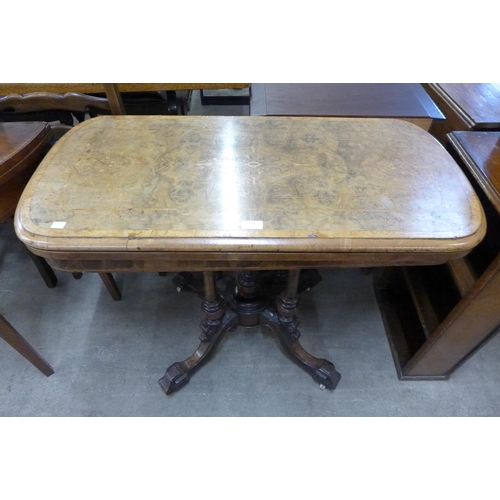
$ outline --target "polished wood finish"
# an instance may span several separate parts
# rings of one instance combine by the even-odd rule
[[[445,145],[447,141],[447,134],[453,131],[480,130],[500,130],[500,84],[496,83],[428,83],[422,85],[446,117],[446,121],[434,123],[430,130],[431,134]]]
[[[350,84],[328,83],[273,83],[271,84],[252,84],[251,89],[250,112],[251,116],[319,116],[342,117],[370,117],[399,118],[416,124],[428,131],[433,120],[443,120],[444,116],[419,84]]]
[[[459,131],[449,134],[450,145],[481,198],[486,211],[488,222],[488,230],[485,238],[469,256],[432,269],[434,275],[439,274],[441,293],[430,294],[436,285],[430,278],[428,271],[415,269],[417,280],[427,281],[427,289],[422,288],[423,300],[410,302],[416,280],[394,272],[388,278],[389,270],[376,283],[376,290],[400,379],[417,379],[428,378],[445,379],[490,338],[497,332],[500,321],[500,132],[467,132]],[[433,315],[435,319],[429,328],[425,318]]]
[[[456,132],[449,135],[449,138],[455,150],[457,151],[469,170],[496,209],[500,214],[500,132]]]
[[[339,377],[330,363],[311,356],[298,345],[295,312],[299,268],[352,266],[369,267],[444,263],[467,255],[482,239],[486,230],[482,207],[465,176],[443,147],[422,129],[400,120],[272,117],[228,117],[112,116],[93,119],[76,126],[52,149],[26,188],[16,213],[16,233],[32,251],[49,259],[57,268],[79,272],[202,270],[205,274],[205,312],[209,337],[187,361],[174,364],[161,383],[166,393],[181,387],[190,371],[199,364],[221,335],[235,325],[263,323],[278,333],[287,350],[326,387],[334,388]],[[253,310],[253,271],[288,270],[289,283],[272,309]],[[237,285],[227,288],[231,293],[225,298],[232,315],[226,317],[213,289],[213,271],[242,271]],[[250,305],[238,299],[238,295],[250,300]],[[422,295],[417,286],[414,296]]]
[[[48,141],[50,138],[50,126],[44,122],[14,123],[0,123],[0,187],[12,179],[28,169],[33,171],[38,163],[48,150]]]

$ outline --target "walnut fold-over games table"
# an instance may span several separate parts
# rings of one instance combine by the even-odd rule
[[[234,117],[114,116],[91,119],[75,127],[52,148],[27,186],[16,212],[16,233],[32,252],[46,258],[53,267],[72,272],[179,272],[189,289],[189,272],[203,272],[201,342],[195,352],[184,361],[171,364],[159,383],[168,395],[183,386],[224,333],[238,326],[265,325],[277,334],[284,348],[323,387],[334,389],[340,378],[332,362],[309,355],[300,345],[297,314],[298,291],[317,282],[313,269],[335,267],[374,267],[441,264],[464,256],[485,236],[483,208],[460,169],[437,141],[417,126],[399,120],[271,117]]]

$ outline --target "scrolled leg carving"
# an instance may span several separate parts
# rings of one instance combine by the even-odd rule
[[[165,375],[159,380],[159,384],[167,395],[169,395],[185,386],[189,381],[194,372],[199,368],[213,348],[216,346],[224,334],[238,324],[238,316],[230,311],[219,320],[212,322],[208,320],[204,319],[200,325],[202,332],[199,337],[201,341],[195,352],[188,358],[181,362],[176,362],[167,368]]]
[[[313,378],[322,388],[335,389],[340,379],[340,375],[329,360],[316,358],[303,349],[299,341],[300,335],[298,328],[299,322],[296,316],[298,301],[298,292],[305,280],[298,269],[279,274],[280,282],[265,279],[270,276],[265,273],[253,271],[241,271],[236,280],[230,279],[219,294],[216,284],[216,272],[203,272],[203,289],[194,287],[190,273],[182,273],[178,276],[183,289],[200,290],[200,294],[204,299],[202,306],[204,318],[200,325],[201,330],[200,343],[196,351],[184,361],[173,363],[158,382],[168,396],[188,383],[192,374],[203,362],[225,333],[240,325],[248,327],[263,324],[277,334],[283,347],[302,368],[311,374]],[[312,277],[307,283],[313,283],[316,276],[313,272]],[[263,276],[265,281],[259,281]]]
[[[191,376],[194,372],[200,366],[212,349],[216,346],[222,335],[238,324],[238,315],[230,311],[226,313],[223,305],[219,299],[216,290],[214,273],[210,272],[204,272],[204,277],[205,299],[202,306],[205,317],[200,325],[202,331],[200,335],[200,343],[196,351],[188,358],[181,362],[176,362],[167,368],[165,375],[158,382],[167,395],[169,395],[185,386],[189,381]]]
[[[321,388],[335,389],[342,376],[336,370],[333,364],[328,360],[317,358],[308,353],[300,344],[299,339],[301,334],[298,328],[299,322],[295,315],[297,308],[298,301],[297,297],[300,271],[296,270],[290,270],[286,288],[278,298],[276,302],[276,310],[268,309],[261,314],[261,322],[269,327],[272,331],[276,332],[282,345],[285,349],[299,364],[303,369],[310,373],[315,381],[319,383]]]

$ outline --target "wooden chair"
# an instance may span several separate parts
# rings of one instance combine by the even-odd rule
[[[9,221],[13,216],[22,193],[31,176],[42,159],[50,148],[53,137],[50,126],[44,122],[20,122],[0,123],[0,223]],[[57,283],[57,277],[48,263],[42,258],[30,253],[30,256],[38,269],[47,286],[52,289]],[[121,294],[112,275],[105,273],[100,273],[101,279],[114,300],[121,300]]]
[[[93,93],[68,92],[62,93],[42,91],[23,94],[11,93],[0,97],[0,121],[26,121],[39,120],[51,122],[58,121],[67,127],[72,127],[75,118],[80,122],[84,120],[87,113],[92,117],[102,114],[187,114],[192,90],[168,90],[164,91],[156,90],[140,91],[140,84],[137,90],[120,93],[117,84],[102,84],[100,89],[92,89]],[[0,92],[4,86],[0,83]],[[94,92],[101,89],[103,92]]]
[[[50,137],[50,128],[46,123],[38,122],[33,122],[25,125],[17,124],[9,124],[8,128],[10,133],[6,132],[4,124],[0,123],[0,223],[13,216],[18,201],[25,186],[36,166],[48,150]],[[8,343],[43,373],[48,377],[55,372],[52,368],[4,317],[0,314],[0,337]],[[40,270],[47,286],[52,287],[57,283],[57,278],[52,270],[45,260],[30,253],[35,263]],[[27,149],[22,149],[25,144]]]
[[[38,165],[50,147],[50,126],[44,122],[30,122],[25,124],[18,123],[0,124],[0,223],[8,221],[14,214],[19,199],[28,181]],[[31,257],[48,287],[53,288],[57,283],[57,279],[53,271],[45,260],[30,253]]]
[[[121,92],[125,114],[130,115],[186,115],[189,110],[192,91],[188,90],[182,90],[180,91],[145,91]],[[90,118],[96,116],[103,114],[116,114],[106,110],[96,109],[90,104],[89,109]],[[107,95],[103,93],[93,93],[92,96],[104,98]]]
[[[79,123],[84,120],[86,113],[101,111],[108,114],[111,109],[108,99],[81,94],[71,93],[60,94],[45,92],[36,92],[27,94],[11,94],[0,97],[0,121],[9,122],[40,120],[52,122],[57,120],[60,124],[52,124],[53,137],[56,141],[73,126],[75,117]]]

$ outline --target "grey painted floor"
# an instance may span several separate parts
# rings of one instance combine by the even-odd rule
[[[0,311],[54,367],[56,373],[48,379],[4,342],[0,342],[0,416],[500,416],[500,336],[495,337],[445,382],[402,382],[398,380],[372,288],[372,278],[352,269],[322,271],[323,282],[301,297],[300,311],[302,343],[312,354],[332,360],[343,377],[334,392],[321,390],[311,377],[284,356],[276,338],[262,328],[238,329],[221,342],[215,355],[180,392],[166,397],[157,382],[171,362],[182,360],[192,353],[197,344],[202,303],[193,295],[177,292],[171,281],[173,274],[161,277],[156,274],[123,274],[116,277],[124,295],[121,302],[113,302],[96,274],[87,274],[77,281],[67,273],[56,271],[59,281],[56,288],[48,290],[10,225],[2,224],[0,228]],[[246,107],[210,107],[202,110],[195,98],[191,113],[246,114]]]

